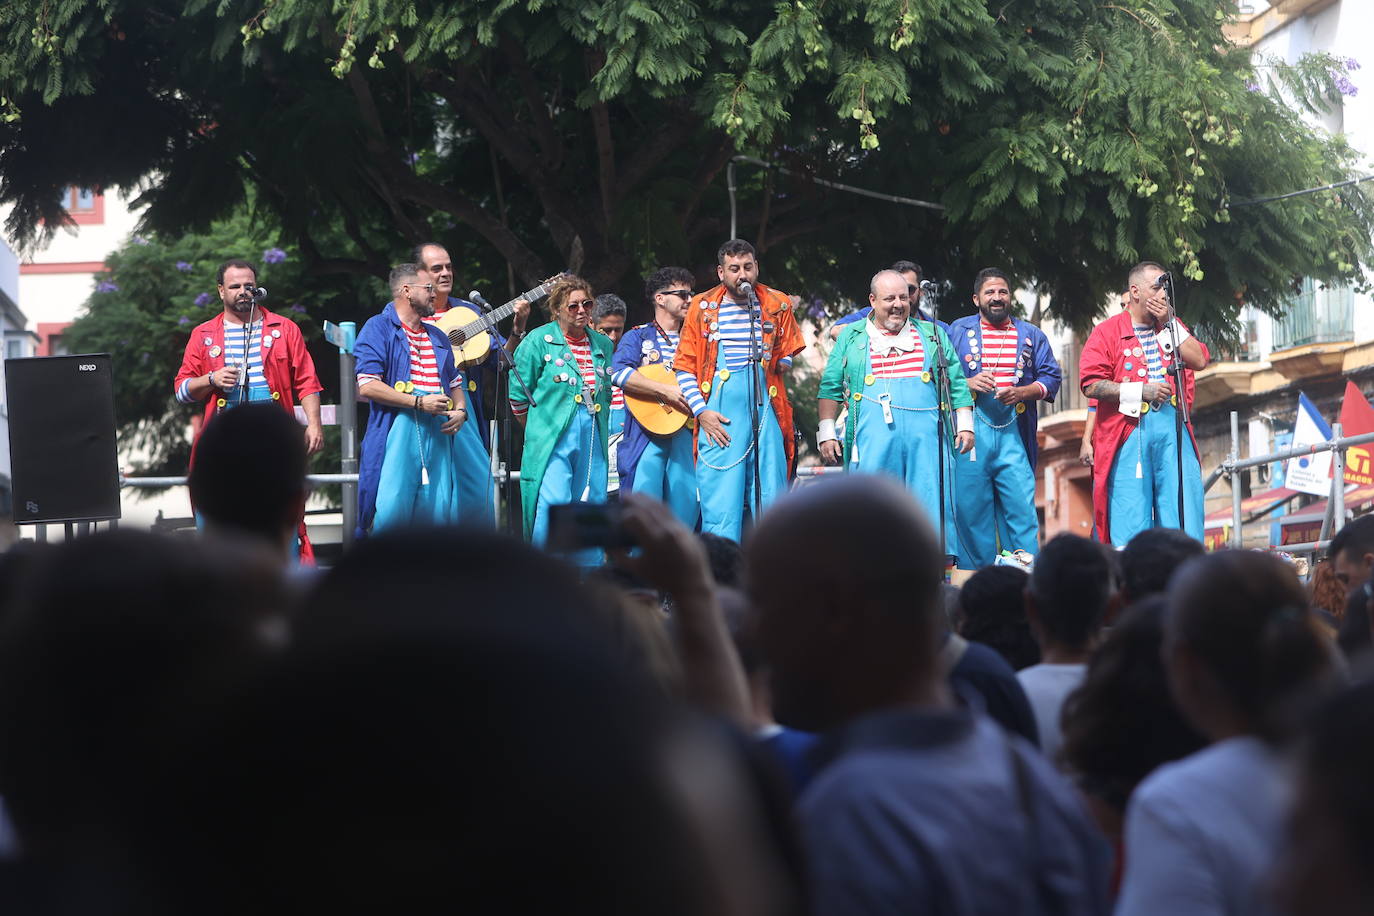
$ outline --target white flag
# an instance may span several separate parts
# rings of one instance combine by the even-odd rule
[[[1329,496],[1331,489],[1331,451],[1323,451],[1288,459],[1284,485],[1289,489],[1321,496]],[[1320,444],[1330,440],[1332,429],[1320,415],[1314,405],[1304,393],[1300,392],[1293,437],[1293,446]]]

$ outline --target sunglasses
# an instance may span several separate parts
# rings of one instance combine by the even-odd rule
[[[589,299],[577,301],[568,301],[565,306],[569,311],[580,310],[591,310],[594,306],[594,300]]]
[[[659,292],[663,295],[676,296],[683,299],[689,299],[693,293],[688,289],[666,289]]]

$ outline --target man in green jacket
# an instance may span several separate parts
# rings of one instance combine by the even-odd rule
[[[934,520],[940,518],[940,462],[944,463],[947,553],[958,554],[950,494],[953,478],[950,438],[940,442],[938,420],[941,405],[937,386],[938,368],[942,360],[950,385],[950,401],[942,408],[954,407],[953,447],[967,454],[974,446],[972,398],[953,347],[944,330],[930,322],[913,318],[907,281],[893,270],[876,273],[870,284],[871,316],[844,328],[828,358],[818,393],[820,425],[818,443],[823,460],[829,465],[845,464],[850,470],[889,474],[903,481]],[[836,425],[842,404],[849,406],[842,446]]]

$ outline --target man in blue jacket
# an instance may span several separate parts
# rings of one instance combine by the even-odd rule
[[[456,523],[459,501],[456,473],[455,435],[468,418],[463,376],[456,370],[451,345],[445,333],[423,319],[433,314],[433,284],[424,281],[426,274],[417,264],[409,263],[396,266],[389,279],[394,300],[362,327],[355,344],[358,394],[372,402],[362,443],[359,482],[358,536],[392,527],[419,524],[442,525]]]
[[[1038,552],[1039,528],[1035,508],[1036,400],[1053,400],[1061,381],[1061,370],[1044,333],[1034,325],[1011,316],[1012,299],[1008,278],[997,268],[985,268],[975,277],[973,301],[979,313],[951,322],[949,334],[974,397],[977,448],[955,457],[958,510],[956,517],[964,568],[976,569],[992,563],[1000,550]]]
[[[646,279],[646,296],[654,307],[654,319],[623,334],[612,361],[612,380],[615,387],[639,398],[657,400],[690,416],[690,408],[677,383],[655,382],[636,370],[657,363],[672,369],[685,314],[692,295],[693,274],[682,267],[662,267]],[[624,434],[618,445],[617,469],[623,491],[645,493],[667,504],[683,524],[694,529],[699,516],[692,430],[686,426],[669,436],[649,435],[631,414],[624,417]]]

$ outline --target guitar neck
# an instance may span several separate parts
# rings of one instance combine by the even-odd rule
[[[460,335],[464,340],[491,329],[498,322],[514,314],[516,310],[516,304],[521,301],[533,302],[547,295],[552,284],[545,283],[523,293],[505,304],[488,312],[482,317],[450,332],[450,338]]]

